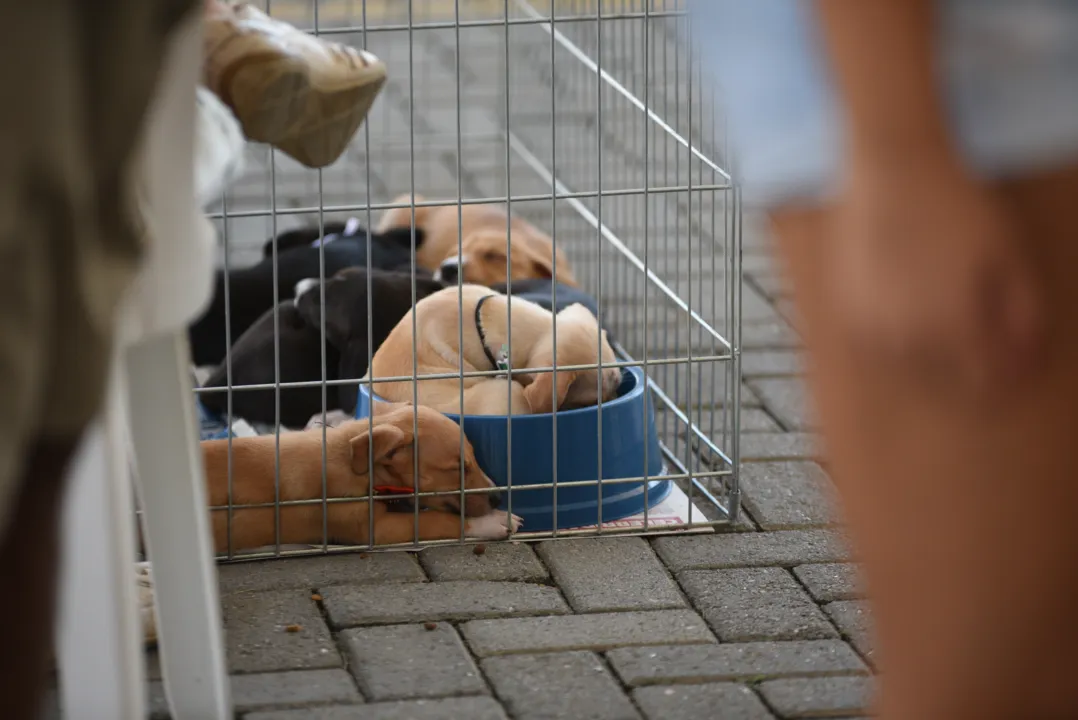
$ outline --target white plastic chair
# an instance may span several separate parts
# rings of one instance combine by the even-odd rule
[[[61,705],[67,718],[134,720],[146,716],[146,691],[141,623],[136,600],[134,512],[129,448],[133,450],[146,547],[152,561],[161,667],[172,716],[178,720],[222,720],[232,717],[203,467],[199,449],[185,326],[202,310],[210,294],[215,252],[214,230],[195,201],[194,173],[195,88],[202,70],[201,17],[196,11],[173,36],[148,124],[143,154],[148,245],[145,264],[123,308],[105,412],[86,437],[75,465],[64,519],[65,531],[58,641]]]

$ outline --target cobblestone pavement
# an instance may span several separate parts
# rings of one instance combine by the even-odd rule
[[[873,647],[856,566],[843,540],[828,479],[814,460],[813,421],[803,397],[799,356],[783,285],[765,251],[765,236],[758,218],[745,217],[743,265],[742,519],[733,530],[698,536],[566,540],[487,546],[484,555],[462,547],[237,563],[219,568],[236,712],[248,720],[421,720],[437,718],[552,720],[862,717],[872,686]],[[249,174],[226,202],[230,262],[249,263],[272,230],[316,220],[320,191],[327,218],[358,213],[347,208],[388,201],[411,186],[429,197],[457,198],[477,198],[550,194],[550,182],[507,143],[506,126],[530,153],[574,190],[597,190],[600,136],[605,190],[711,183],[698,162],[633,108],[535,25],[469,26],[454,32],[452,2],[414,2],[412,20],[444,24],[434,29],[369,31],[365,44],[388,63],[391,79],[354,146],[343,160],[319,175],[251,148]],[[728,217],[721,192],[683,192],[583,200],[658,276],[725,333],[722,268]],[[568,39],[603,64],[613,77],[706,152],[717,122],[695,88],[670,18],[618,19],[612,15],[643,12],[642,3],[606,1],[603,37],[593,21],[559,24]],[[515,201],[514,211],[553,231],[590,290],[601,296],[634,357],[683,356],[696,342],[680,311],[614,254],[602,255],[597,233],[566,200]],[[664,388],[704,426],[722,403],[715,373],[656,369]],[[359,0],[321,5],[320,27],[358,26]],[[369,22],[398,27],[407,20],[407,3],[368,3]],[[460,1],[461,17],[476,22],[502,14],[505,2]],[[297,23],[312,22],[308,3],[274,2],[275,12]],[[595,2],[558,2],[558,13],[595,12]],[[160,682],[150,686],[155,714],[165,713]],[[362,46],[361,33],[339,36]]]

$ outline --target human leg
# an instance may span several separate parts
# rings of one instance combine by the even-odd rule
[[[1078,262],[1078,220],[1071,209],[1078,192],[1078,167],[998,185],[998,199],[1012,214],[1046,300],[1047,339],[1041,365],[1014,387],[1000,388],[991,410],[964,408],[940,398],[918,383],[915,374],[868,362],[850,345],[830,300],[832,242],[828,229],[831,211],[783,209],[771,214],[780,252],[788,270],[809,357],[810,386],[826,441],[828,466],[837,485],[865,570],[875,616],[883,681],[882,708],[884,720],[1078,716],[1078,698],[1068,685],[1078,670],[1078,659],[1069,652],[1078,636],[1078,624],[1071,620],[1078,598],[1078,533],[1070,516],[1078,498],[1078,457],[1073,454],[1073,409],[1078,396],[1078,285],[1072,278]],[[1032,501],[1033,521],[1019,525]]]

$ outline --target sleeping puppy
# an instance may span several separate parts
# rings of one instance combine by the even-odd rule
[[[397,323],[412,307],[411,273],[372,270],[369,276],[366,268],[350,267],[339,272],[325,282],[326,380],[363,378],[368,368],[368,282],[374,304],[370,327],[374,352]],[[304,279],[297,284],[297,298],[278,304],[279,352],[277,357],[280,382],[320,381],[322,376],[321,299],[317,279]],[[231,369],[233,386],[275,383],[274,314],[272,309],[262,315],[232,346]],[[286,427],[303,428],[314,415],[322,413],[322,390],[319,386],[280,389],[280,423]],[[275,391],[271,389],[233,391],[232,413],[251,422],[276,423]],[[328,385],[326,389],[326,411],[340,409],[350,414],[355,411],[357,386],[351,385]],[[228,413],[227,392],[200,393],[202,406],[220,415]],[[417,272],[416,297],[422,299],[443,287],[425,273]],[[228,365],[223,361],[206,380],[202,387],[228,387]]]
[[[417,535],[419,540],[452,539],[460,536],[462,510],[466,537],[500,540],[520,527],[520,519],[496,508],[500,501],[499,493],[465,493],[462,508],[460,464],[464,463],[464,488],[483,490],[496,487],[477,464],[470,444],[465,437],[461,454],[461,429],[451,420],[429,408],[386,405],[375,408],[374,424],[363,419],[325,430],[326,498],[356,498],[355,502],[322,503],[322,430],[280,434],[280,501],[317,500],[310,504],[281,506],[279,513],[280,537],[276,536],[275,507],[246,508],[242,506],[275,502],[276,438],[272,435],[232,438],[232,515],[230,524],[227,510],[211,511],[216,551],[227,552],[230,525],[233,551],[283,544],[319,544],[323,542],[323,506],[327,511],[328,541],[335,544],[389,544],[411,542]],[[229,441],[211,440],[201,442],[211,507],[228,505]],[[392,512],[389,503],[408,502],[406,493],[418,486],[420,492],[442,492],[446,494],[421,498],[416,534],[414,512]],[[374,487],[374,526],[370,527],[370,487]],[[413,462],[418,454],[418,484],[415,480]],[[418,422],[418,453],[413,421]]]
[[[507,216],[504,207],[495,204],[463,205],[446,205],[415,208],[415,227],[424,233],[424,243],[416,252],[416,265],[429,269],[448,285],[456,283],[459,275],[464,282],[490,286],[506,280],[508,261],[513,279],[552,278],[556,267],[557,282],[574,287],[578,285],[569,264],[559,251],[552,261],[554,247],[550,238],[532,224],[518,217],[511,218],[507,235]],[[377,226],[379,232],[411,227],[412,208],[388,209]],[[410,195],[395,198],[394,203],[411,202]],[[458,253],[458,228],[461,240]],[[511,254],[507,251],[511,242]]]
[[[327,281],[324,287],[327,341],[340,352],[339,378],[358,379],[364,377],[368,370],[369,354],[373,355],[400,321],[412,308],[412,272],[372,272],[369,277],[364,269],[354,267],[343,270]],[[297,285],[296,307],[309,323],[319,328],[322,300],[318,280],[306,280]],[[415,298],[417,302],[441,290],[445,285],[431,277],[429,273],[417,269],[415,273]],[[356,405],[357,385],[340,386],[341,408],[352,413]],[[374,306],[368,315],[367,294],[367,280]],[[368,354],[368,333],[373,344]]]
[[[324,232],[316,226],[301,227],[283,232],[277,235],[276,240],[277,251],[280,253],[294,248],[311,246],[324,236],[328,237],[332,235],[353,235],[358,222],[355,218],[351,218],[347,221],[325,220],[323,224]],[[263,245],[263,257],[268,258],[272,257],[274,238],[270,237]]]
[[[369,253],[372,268],[391,270],[410,266],[412,231],[408,228],[370,234],[353,223],[350,235],[328,235],[323,238],[325,276],[329,277],[345,267],[366,265]],[[238,338],[274,305],[272,241],[268,242],[270,254],[254,266],[230,270],[227,276],[229,295],[229,319],[232,338]],[[223,270],[217,270],[211,302],[208,308],[188,329],[193,361],[196,366],[217,364],[223,360],[226,352],[225,313],[225,288],[226,276]],[[292,245],[286,251],[278,249],[277,268],[277,301],[290,297],[297,283],[304,279],[320,276],[320,249],[315,245],[299,243],[310,236],[293,230],[285,245]],[[422,242],[422,234],[417,231],[416,242]]]
[[[463,414],[486,415],[541,413],[596,404],[614,397],[622,374],[619,368],[603,367],[601,380],[597,368],[582,370],[550,372],[528,373],[527,368],[597,364],[601,353],[603,365],[616,363],[615,355],[597,321],[587,308],[576,303],[554,314],[536,304],[520,298],[512,298],[511,329],[506,309],[511,298],[478,285],[463,285],[459,298],[457,287],[446,288],[421,301],[396,326],[374,356],[369,374],[374,379],[410,374],[413,358],[412,316],[414,312],[417,333],[415,362],[418,375],[501,369],[512,373],[512,383],[501,377],[463,378]],[[417,403],[450,413],[461,413],[461,379],[417,380]],[[412,402],[413,388],[411,380],[378,383],[375,393],[388,401]],[[512,351],[508,352],[510,328],[512,333]],[[557,335],[555,358],[554,329]]]

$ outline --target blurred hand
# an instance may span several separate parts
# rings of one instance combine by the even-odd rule
[[[862,158],[851,162],[849,184],[835,212],[835,286],[839,319],[861,351],[875,354],[879,362],[895,362],[945,391],[957,390],[982,395],[996,383],[1013,381],[1035,360],[1040,331],[1040,301],[1028,262],[1007,214],[993,194],[958,165],[928,152],[883,160]]]

